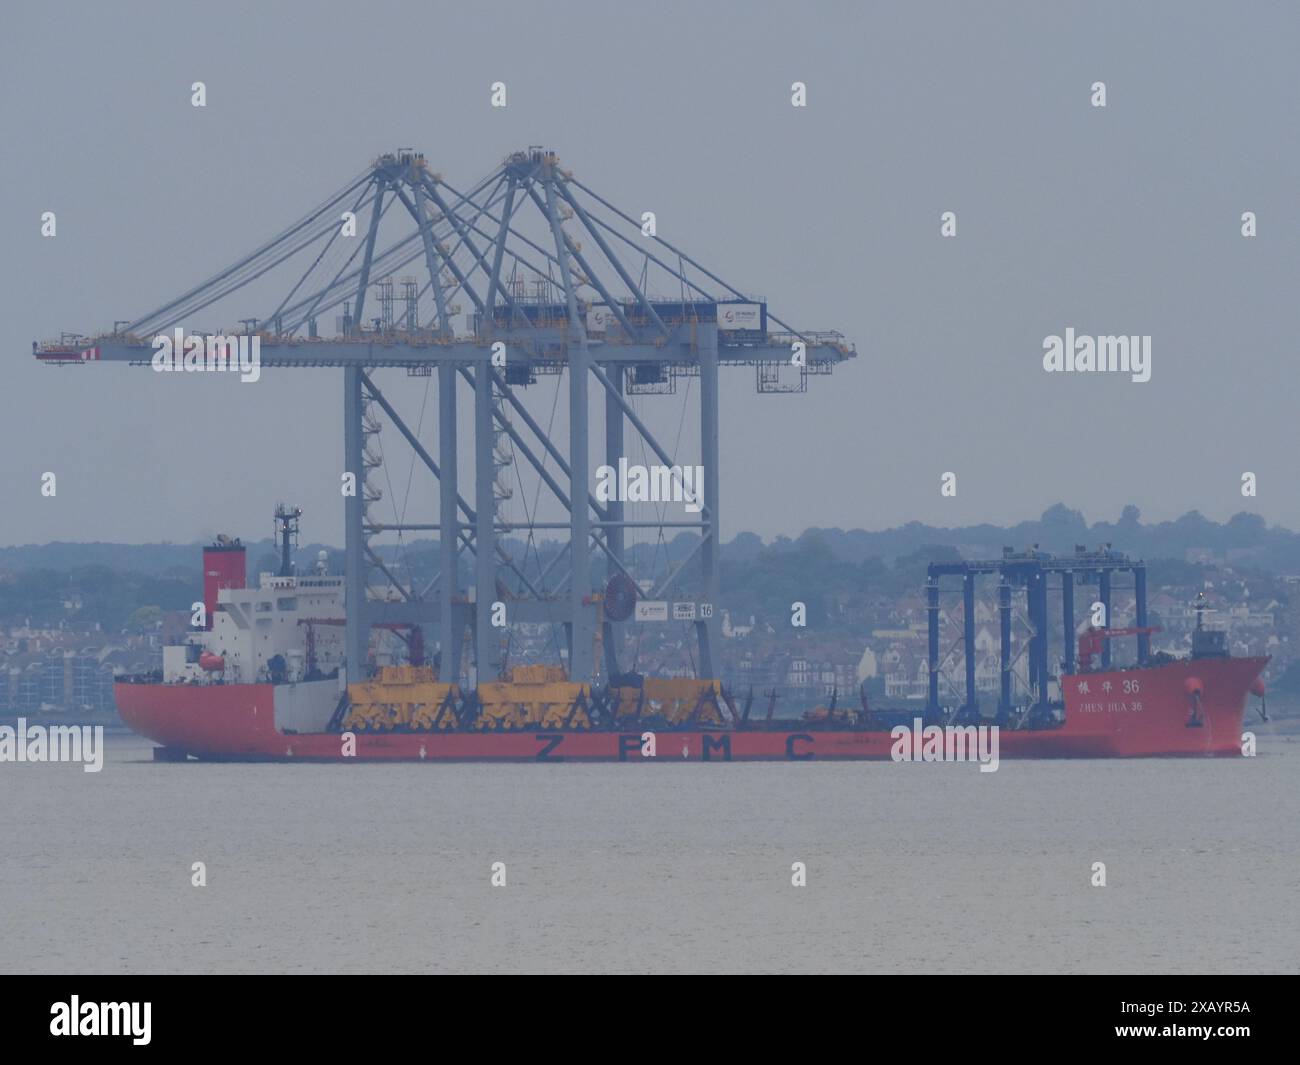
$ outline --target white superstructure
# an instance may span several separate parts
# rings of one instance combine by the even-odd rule
[[[184,644],[164,647],[163,682],[210,683],[219,680],[226,683],[293,682],[330,674],[341,665],[344,647],[344,577],[331,575],[281,576],[263,573],[256,588],[224,588],[219,591],[211,630],[192,633]],[[203,662],[204,656],[218,656],[225,668],[203,668],[217,665],[209,658]]]

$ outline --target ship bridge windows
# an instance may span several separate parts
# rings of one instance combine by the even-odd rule
[[[297,611],[297,597],[281,597],[276,600],[277,609],[284,611]]]
[[[268,600],[256,602],[256,611],[259,613],[269,613],[272,609],[272,603]]]

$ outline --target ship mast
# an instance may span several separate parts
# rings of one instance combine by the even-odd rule
[[[293,576],[291,549],[298,546],[299,522],[302,512],[300,507],[289,507],[282,503],[278,503],[274,512],[275,534],[280,546],[281,561],[278,575],[282,577]]]

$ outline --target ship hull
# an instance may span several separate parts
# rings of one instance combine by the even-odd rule
[[[161,745],[171,755],[213,760],[590,762],[884,760],[898,757],[899,733],[882,728],[766,727],[654,729],[652,756],[641,725],[580,731],[464,731],[339,733],[326,728],[341,694],[333,680],[291,685],[250,684],[194,685],[121,682],[115,688],[120,715],[133,730]],[[1065,676],[1065,722],[1055,728],[999,730],[999,758],[1228,757],[1241,755],[1243,716],[1250,687],[1267,663],[1266,657],[1181,661],[1153,667]]]

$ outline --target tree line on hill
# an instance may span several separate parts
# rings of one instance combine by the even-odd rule
[[[784,618],[795,600],[807,604],[809,625],[829,618],[833,601],[844,596],[894,599],[921,591],[929,562],[964,557],[998,557],[1005,545],[1070,554],[1078,544],[1093,548],[1104,543],[1146,561],[1157,583],[1189,583],[1198,567],[1185,556],[1201,549],[1232,560],[1240,570],[1274,574],[1300,571],[1300,535],[1244,513],[1218,524],[1193,511],[1172,522],[1143,524],[1137,506],[1126,506],[1118,521],[1088,524],[1081,513],[1057,503],[1036,520],[1006,527],[989,524],[950,529],[914,523],[883,531],[811,528],[796,538],[778,537],[769,543],[746,531],[725,543],[721,554],[723,605],[739,617]],[[186,611],[201,594],[201,544],[154,544],[56,543],[0,548],[0,624],[98,623],[109,632],[145,623],[141,607]],[[676,566],[685,565],[687,584],[699,562],[691,557],[696,540],[684,532],[671,539],[629,547],[628,567],[636,576],[657,580]],[[424,540],[376,548],[399,576],[412,581],[431,581],[438,562],[437,541]],[[515,558],[545,563],[560,547],[558,540],[532,544],[509,538],[502,543]],[[278,569],[275,545],[270,539],[248,543],[249,574]],[[296,565],[309,572],[320,550],[326,550],[332,573],[342,571],[342,551],[326,545],[310,544],[295,552]],[[598,588],[605,572],[604,557],[593,551],[592,578]],[[468,581],[470,560],[462,558],[463,574]]]

